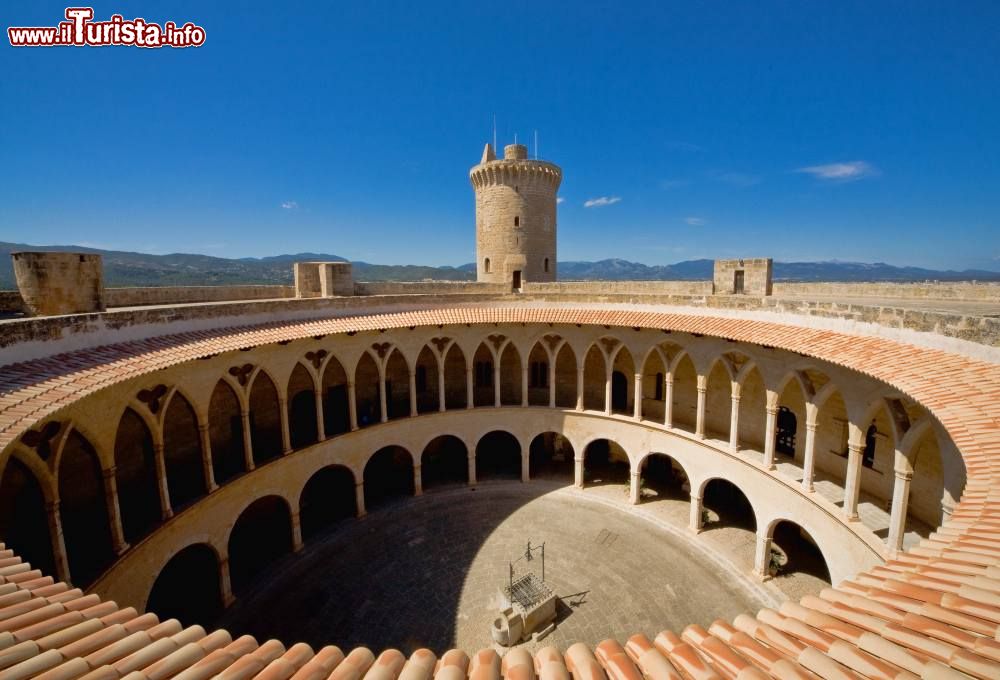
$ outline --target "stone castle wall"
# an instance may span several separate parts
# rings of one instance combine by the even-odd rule
[[[773,287],[773,296],[820,297],[871,297],[909,299],[934,299],[982,301],[1000,301],[1000,282],[811,282],[774,282]]]
[[[12,252],[14,274],[23,300],[23,312],[35,316],[45,316],[103,311],[105,307],[102,262],[100,255],[69,252]]]
[[[719,295],[736,294],[742,294],[764,296],[772,294],[772,260],[768,258],[715,260],[713,277],[714,293]],[[742,275],[742,289],[738,291],[736,281]]]

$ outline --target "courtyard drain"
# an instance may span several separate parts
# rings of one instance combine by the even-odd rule
[[[596,543],[605,547],[611,547],[620,535],[603,528],[599,533],[595,540]]]

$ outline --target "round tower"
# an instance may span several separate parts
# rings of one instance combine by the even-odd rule
[[[513,290],[519,290],[524,282],[550,282],[556,280],[556,194],[562,178],[562,170],[553,163],[527,159],[527,146],[516,144],[504,146],[504,159],[497,159],[491,145],[486,144],[481,162],[470,170],[470,179],[476,193],[476,231],[477,281],[509,284]]]

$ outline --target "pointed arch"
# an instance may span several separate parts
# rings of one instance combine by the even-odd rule
[[[388,420],[410,416],[409,373],[409,366],[403,354],[398,348],[394,348],[386,361],[385,370],[385,382],[387,414]]]
[[[447,409],[464,409],[467,405],[467,393],[466,376],[467,366],[465,356],[458,344],[453,342],[447,350],[444,356],[445,399]]]
[[[47,516],[45,495],[42,485],[29,466],[20,460],[17,453],[12,453],[8,459],[0,478],[0,540],[24,560],[47,574],[56,574],[55,561]]]
[[[573,349],[568,342],[564,342],[556,354],[555,367],[555,394],[556,406],[560,408],[575,408],[577,401],[577,359]]]
[[[763,452],[766,427],[766,415],[767,399],[765,383],[759,369],[755,366],[742,373],[742,380],[740,388],[739,421],[738,425],[739,445],[741,449]]]
[[[82,588],[89,586],[96,578],[115,558],[112,542],[103,477],[97,453],[89,441],[74,429],[68,435],[59,460],[58,479],[61,524],[70,570],[74,584]]]
[[[612,412],[629,415],[633,414],[634,404],[634,391],[636,368],[631,352],[622,344],[614,354],[612,360]]]
[[[595,342],[588,349],[584,359],[584,408],[588,410],[605,411],[605,393],[607,374],[605,356]]]
[[[481,342],[473,355],[473,398],[475,407],[489,407],[495,404],[494,384],[494,356],[486,342]]]
[[[438,360],[437,356],[428,345],[424,345],[418,355],[415,366],[415,384],[417,396],[417,409],[419,414],[434,412],[440,410]]]
[[[287,386],[287,405],[290,440],[292,449],[299,449],[318,442],[318,431],[315,384],[311,373],[301,362],[297,362],[290,375]]]
[[[550,394],[550,361],[549,356],[541,341],[537,341],[532,347],[528,355],[528,390],[529,406],[548,406]]]
[[[350,419],[347,375],[342,363],[336,356],[331,355],[324,368],[322,376],[322,393],[323,403],[324,433],[329,437],[350,431]]]
[[[500,370],[501,404],[505,406],[520,406],[522,401],[522,381],[523,375],[521,357],[513,342],[508,342],[500,354]]]
[[[253,379],[249,395],[249,415],[254,465],[260,465],[280,456],[283,448],[282,441],[280,404],[276,385],[268,373],[261,368]]]
[[[667,371],[667,365],[662,354],[657,347],[653,347],[647,354],[642,368],[643,380],[643,401],[641,411],[641,415],[644,419],[662,422],[665,416],[665,402],[666,394],[665,383]]]
[[[188,399],[180,391],[175,390],[171,397],[163,418],[164,462],[171,505],[175,512],[207,494],[197,414]]]
[[[706,387],[705,408],[705,431],[707,436],[729,442],[732,408],[732,376],[723,358],[717,358],[713,363],[707,375]]]
[[[797,377],[786,380],[778,398],[778,411],[775,432],[775,454],[788,456],[797,461],[802,461],[804,453],[805,427],[807,419],[806,402],[808,396],[804,390],[803,382]]]
[[[130,543],[134,543],[154,529],[161,522],[162,512],[159,498],[154,441],[153,436],[146,423],[132,408],[126,407],[120,419],[116,433],[114,453],[116,482],[124,539]]]
[[[365,351],[360,358],[355,369],[356,420],[359,427],[362,428],[381,422],[381,400],[380,395],[382,387],[379,369],[375,360],[369,352]]]
[[[673,426],[693,433],[696,427],[697,407],[697,371],[689,353],[685,352],[675,358],[672,372],[673,376]]]

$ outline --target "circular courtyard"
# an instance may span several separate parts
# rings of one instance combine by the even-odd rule
[[[476,649],[491,646],[490,626],[505,602],[500,589],[508,583],[512,561],[516,578],[529,572],[541,577],[541,544],[545,544],[544,579],[558,597],[556,627],[539,645],[581,642],[593,645],[609,637],[624,639],[640,630],[651,636],[666,628],[678,630],[693,622],[704,626],[773,603],[767,592],[682,535],[627,509],[625,505],[558,484],[538,481],[528,484],[496,481],[473,488],[457,487],[384,506],[360,521],[345,520],[298,553],[276,564],[224,613],[220,624],[235,634],[249,633],[261,639],[274,638],[287,642],[304,641],[316,646],[333,643],[345,648],[363,645],[373,649],[396,648],[408,653],[419,647]],[[533,548],[531,561],[524,559],[529,540]]]

